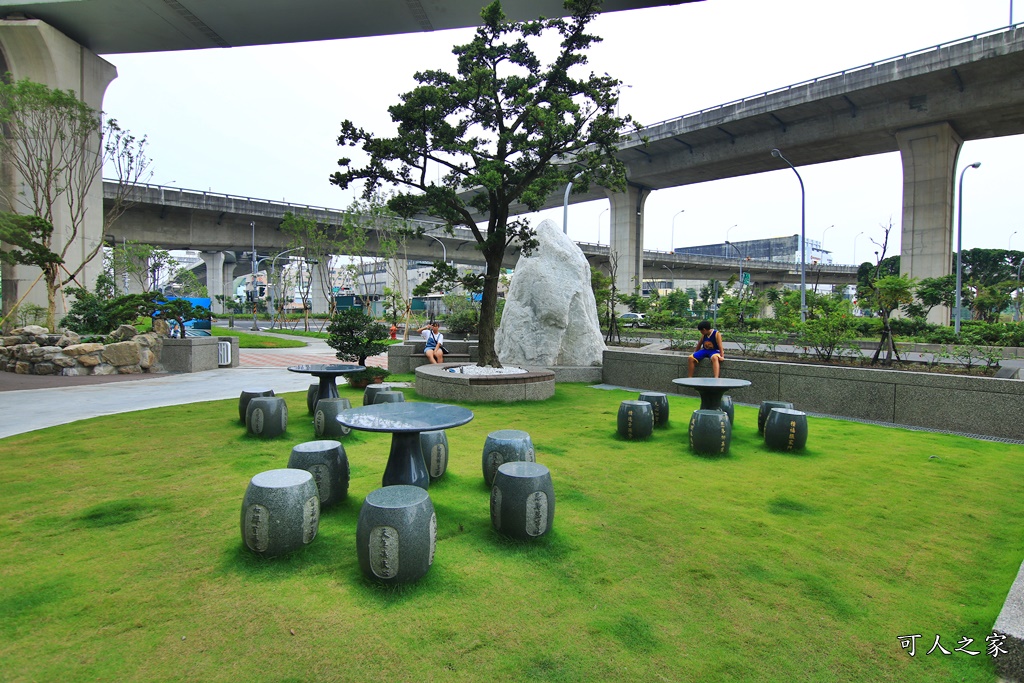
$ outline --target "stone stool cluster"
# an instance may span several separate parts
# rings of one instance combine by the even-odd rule
[[[765,445],[772,450],[783,451],[796,451],[804,449],[806,445],[808,434],[807,418],[805,413],[791,408],[774,407],[770,411],[764,425],[764,435]]]
[[[536,454],[529,433],[519,430],[499,430],[488,434],[485,442],[482,459],[484,482],[490,489],[490,512],[492,527],[500,534],[517,540],[532,540],[546,535],[550,530],[554,521],[555,499],[552,479],[548,467],[536,462]]]
[[[617,431],[620,436],[629,440],[643,440],[651,437],[655,428],[667,427],[669,418],[669,406],[666,394],[659,392],[641,392],[636,400],[625,400],[620,405],[617,417]]]

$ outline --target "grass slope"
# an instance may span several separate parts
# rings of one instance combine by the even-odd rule
[[[364,496],[379,486],[389,447],[388,435],[354,432],[343,441],[353,470],[348,501],[322,515],[319,536],[307,549],[286,558],[263,561],[242,548],[239,526],[241,496],[254,473],[285,466],[292,444],[315,439],[301,393],[286,395],[292,416],[286,438],[265,442],[246,436],[234,401],[211,402],[100,418],[0,440],[0,663],[0,680],[407,681],[994,681],[984,642],[1024,555],[1023,447],[831,420],[811,419],[809,449],[799,456],[767,452],[756,434],[756,409],[737,405],[731,454],[716,458],[695,457],[687,448],[687,424],[697,399],[670,396],[671,425],[646,442],[625,442],[614,433],[618,403],[632,394],[560,384],[554,398],[539,404],[472,404],[475,420],[450,432],[450,471],[429,490],[439,519],[435,566],[420,583],[384,589],[362,578],[354,551],[356,519]],[[508,428],[529,430],[541,462],[552,470],[557,501],[553,532],[536,543],[507,542],[491,530],[480,454],[487,432]],[[983,654],[925,655],[938,633],[948,651],[968,636]],[[912,659],[896,637],[922,633]],[[358,392],[341,388],[358,405]]]

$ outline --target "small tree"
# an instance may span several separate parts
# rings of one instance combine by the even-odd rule
[[[167,250],[148,244],[131,241],[126,241],[110,249],[111,266],[114,274],[115,286],[119,284],[127,290],[129,282],[134,282],[140,291],[146,292],[152,291],[158,282],[160,272],[165,271],[169,274],[179,272],[180,267],[177,261]],[[123,282],[117,283],[118,275],[122,276]]]
[[[500,366],[494,347],[499,275],[506,249],[515,240],[527,255],[537,246],[535,233],[527,221],[510,217],[512,204],[521,204],[531,211],[539,210],[550,195],[575,177],[574,190],[585,191],[593,180],[615,190],[625,183],[624,165],[614,155],[621,131],[631,120],[615,115],[620,82],[606,75],[575,76],[575,70],[586,64],[585,50],[600,39],[585,32],[600,7],[598,0],[566,0],[571,17],[523,22],[507,22],[499,1],[486,6],[473,41],[452,50],[458,59],[457,72],[425,71],[414,75],[419,85],[388,110],[398,129],[395,137],[384,138],[344,121],[338,145],[360,147],[370,158],[364,167],[352,168],[350,158],[338,161],[343,170],[334,174],[331,181],[343,189],[355,182],[365,182],[363,197],[370,198],[383,183],[403,189],[388,201],[388,206],[402,217],[423,214],[439,217],[448,226],[464,226],[473,233],[486,262],[481,310],[479,364]],[[543,66],[531,43],[550,31],[561,36],[561,49],[550,65]],[[478,215],[487,215],[485,227],[477,225]],[[473,187],[471,198],[463,193]]]
[[[119,127],[113,118],[101,127],[101,115],[76,97],[72,91],[55,90],[26,79],[15,82],[0,79],[0,120],[5,132],[0,138],[0,155],[21,180],[16,186],[25,188],[12,194],[5,187],[1,191],[8,213],[35,215],[53,227],[49,232],[38,234],[39,249],[54,252],[56,259],[18,263],[40,267],[47,292],[47,326],[54,330],[57,294],[63,287],[72,282],[102,249],[103,241],[99,240],[82,255],[80,262],[68,269],[67,256],[84,238],[88,195],[106,159],[118,175],[118,192],[105,219],[108,228],[126,209],[129,184],[136,182],[150,164],[144,153],[145,138],[139,140]],[[54,230],[61,238],[54,243]]]
[[[385,326],[377,322],[357,308],[349,308],[338,311],[332,317],[327,330],[329,335],[326,343],[336,351],[336,357],[340,360],[366,366],[366,358],[385,352],[388,346],[389,333]]]

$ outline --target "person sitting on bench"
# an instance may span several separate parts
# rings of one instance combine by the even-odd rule
[[[724,349],[722,335],[717,329],[712,329],[710,321],[704,320],[697,325],[697,329],[701,332],[701,339],[697,342],[694,352],[688,359],[688,377],[693,377],[697,365],[703,358],[709,358],[712,365],[714,378],[720,378],[720,364],[724,359]]]
[[[425,355],[431,364],[439,364],[444,362],[443,355],[444,350],[443,345],[443,335],[439,333],[439,323],[433,322],[419,330],[425,341]]]

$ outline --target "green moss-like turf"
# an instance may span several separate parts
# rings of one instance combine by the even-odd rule
[[[299,681],[324,680],[367,681],[994,681],[993,665],[984,643],[1023,558],[1024,447],[826,419],[810,419],[808,448],[798,455],[769,452],[757,437],[757,409],[738,405],[729,456],[697,457],[687,448],[687,425],[698,400],[672,395],[670,424],[644,443],[616,436],[617,405],[635,394],[560,384],[553,399],[538,403],[469,405],[476,419],[449,432],[450,471],[429,490],[439,519],[436,563],[422,582],[384,589],[361,576],[355,552],[355,523],[364,496],[379,486],[389,448],[388,435],[354,432],[343,441],[352,469],[349,499],[323,514],[315,543],[293,555],[268,562],[243,549],[239,526],[241,499],[252,475],[286,465],[292,444],[315,439],[303,393],[287,394],[291,419],[286,437],[266,442],[246,435],[234,401],[217,401],[93,419],[0,440],[0,681]],[[529,431],[541,462],[552,471],[557,503],[553,531],[533,544],[508,541],[492,532],[481,463],[485,434],[508,427]],[[926,653],[938,635],[951,652],[967,636],[981,655]],[[897,637],[921,633],[912,659]],[[359,393],[342,386],[341,393],[360,405]]]

